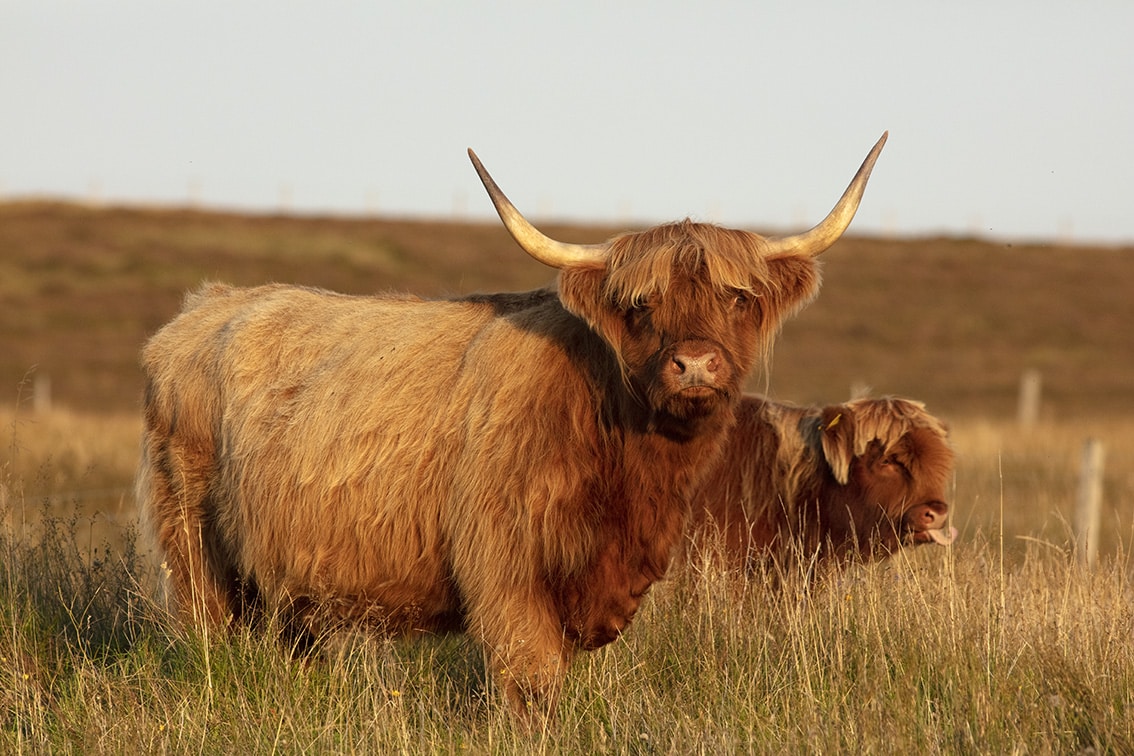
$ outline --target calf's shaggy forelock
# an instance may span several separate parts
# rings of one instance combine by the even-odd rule
[[[946,524],[948,509],[945,492],[953,473],[953,455],[944,425],[919,402],[897,398],[862,399],[827,407],[800,407],[746,395],[737,410],[737,424],[723,453],[694,499],[692,535],[693,549],[720,549],[728,565],[750,569],[773,567],[779,574],[814,574],[852,561],[884,559],[903,546],[928,543],[950,544],[957,532]]]
[[[429,301],[410,296],[353,297],[283,284],[244,289],[209,283],[187,297],[182,311],[144,346],[145,425],[137,494],[165,557],[176,605],[188,622],[221,625],[267,610],[314,634],[355,622],[389,633],[467,631],[482,643],[508,700],[520,712],[550,708],[573,654],[608,643],[629,625],[650,585],[664,576],[688,515],[690,497],[723,447],[743,379],[786,317],[815,295],[820,280],[816,257],[845,230],[882,144],[881,139],[830,216],[810,232],[780,240],[684,221],[618,237],[603,245],[572,246],[545,238],[518,214],[474,157],[475,164],[506,226],[526,252],[561,271],[555,289]]]

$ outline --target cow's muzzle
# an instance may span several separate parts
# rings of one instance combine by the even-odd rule
[[[703,393],[708,394],[721,387],[728,379],[730,370],[719,349],[708,342],[694,341],[684,343],[673,352],[667,367],[674,388],[682,392]]]
[[[948,505],[941,501],[931,501],[914,506],[903,515],[902,522],[903,530],[906,538],[916,544],[933,542],[943,545],[951,544],[957,536],[957,530],[953,527],[946,527],[946,522],[948,515]]]

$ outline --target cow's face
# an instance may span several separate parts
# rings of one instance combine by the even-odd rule
[[[893,554],[900,546],[934,542],[948,544],[955,538],[956,530],[945,526],[949,508],[945,494],[953,468],[953,455],[942,426],[915,403],[898,400],[882,400],[872,403],[859,403],[857,407],[827,408],[824,412],[824,453],[832,473],[825,490],[825,513],[833,542],[841,542],[864,556]],[[882,409],[864,422],[863,406],[871,410]],[[888,415],[889,422],[879,422],[879,415]]]
[[[648,409],[656,428],[678,435],[694,433],[700,425],[735,404],[745,378],[758,355],[763,356],[783,321],[818,292],[819,266],[813,256],[784,254],[766,258],[761,236],[687,221],[613,239],[607,265],[564,268],[560,276],[559,295],[565,307],[581,318],[613,349],[630,390]]]

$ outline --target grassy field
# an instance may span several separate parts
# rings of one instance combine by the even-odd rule
[[[1130,585],[1131,467],[1108,474],[1109,539],[1099,566],[1084,569],[1074,557],[1066,524],[1073,498],[1076,457],[1065,428],[1051,426],[1022,439],[1013,427],[980,423],[955,429],[959,460],[954,500],[962,536],[953,548],[920,547],[879,568],[860,568],[810,593],[771,594],[762,583],[693,567],[656,587],[629,633],[608,648],[581,656],[572,670],[555,726],[532,734],[518,731],[487,683],[482,659],[468,640],[451,637],[410,642],[365,638],[336,639],[306,661],[294,661],[269,633],[204,638],[177,629],[156,597],[157,564],[128,530],[101,544],[86,503],[24,495],[18,471],[4,471],[8,511],[23,526],[0,538],[0,752],[340,753],[379,752],[717,753],[721,752],[832,753],[1128,753],[1134,746],[1134,586]],[[84,459],[114,437],[132,448],[133,415],[107,416],[100,426],[66,413],[51,413],[37,429],[59,440],[52,449],[14,441],[30,470],[50,471],[64,487],[95,474],[109,483],[130,473],[129,457],[117,473]],[[1113,426],[1109,440],[1130,444],[1134,425]]]
[[[405,643],[362,638],[340,640],[305,662],[294,662],[266,635],[198,638],[173,626],[157,597],[157,561],[135,536],[131,485],[140,427],[137,353],[145,336],[174,314],[183,291],[208,278],[249,283],[282,279],[355,292],[406,288],[423,294],[531,287],[551,280],[492,224],[434,224],[410,221],[248,217],[210,213],[0,204],[0,373],[9,395],[0,399],[0,579],[0,752],[619,752],[1121,753],[1134,751],[1134,591],[1130,582],[1134,521],[1134,250],[1002,245],[970,240],[847,240],[825,255],[825,284],[818,301],[784,329],[770,375],[753,382],[785,400],[842,401],[854,383],[921,398],[950,423],[958,462],[951,504],[961,537],[953,548],[921,548],[880,568],[860,569],[810,594],[771,595],[760,584],[727,576],[677,574],[656,588],[625,638],[575,663],[554,729],[533,734],[518,733],[489,688],[478,652],[460,637]],[[1101,561],[1088,570],[1075,559],[1071,529],[1082,445],[1091,436],[1107,448]],[[1030,367],[1044,375],[1041,423],[1023,430],[1014,421],[1018,376]],[[50,374],[55,407],[36,413],[29,397],[34,375]],[[581,242],[603,239],[613,230],[548,227],[553,234]]]

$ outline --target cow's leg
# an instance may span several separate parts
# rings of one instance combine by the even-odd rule
[[[198,628],[224,626],[239,612],[241,588],[233,570],[221,553],[212,514],[208,510],[209,481],[215,467],[213,449],[162,434],[147,427],[143,440],[143,452],[137,487],[138,501],[163,554],[162,568],[170,580],[174,604],[182,620]]]
[[[505,606],[498,606],[491,610],[470,615],[469,629],[481,639],[486,651],[489,676],[501,690],[509,705],[521,719],[531,725],[549,719],[556,709],[566,673],[574,653],[574,646],[564,635],[558,616],[541,606],[523,601],[508,601]]]
[[[495,649],[489,657],[492,674],[510,707],[520,719],[532,726],[550,720],[556,711],[572,652],[561,643],[558,648],[546,648],[542,650],[524,649]]]

